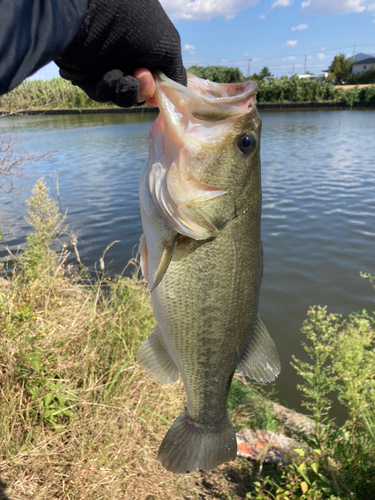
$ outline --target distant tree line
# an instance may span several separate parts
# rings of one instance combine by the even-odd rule
[[[238,68],[214,67],[206,67],[192,66],[186,70],[202,78],[206,78],[219,83],[223,83],[242,82],[248,80],[254,80],[258,85],[258,103],[308,102],[314,102],[325,101],[344,102],[349,105],[359,102],[366,102],[375,101],[375,87],[370,86],[362,88],[356,87],[352,89],[348,90],[344,87],[336,87],[332,82],[333,78],[327,83],[306,79],[300,79],[297,75],[274,78],[268,67],[264,67],[259,73],[255,73],[245,78]],[[346,73],[338,73],[343,70],[336,65],[335,70],[338,71],[336,78],[348,78]],[[208,78],[208,75],[215,75],[215,78]]]
[[[219,83],[234,83],[244,81],[243,75],[239,68],[235,68],[222,66],[212,66],[204,67],[195,65],[188,68],[187,71],[197,76],[197,77]]]
[[[340,54],[335,57],[330,66],[327,82],[323,84],[319,82],[306,79],[299,79],[298,75],[274,78],[268,67],[264,66],[259,73],[255,73],[246,78],[238,68],[219,66],[190,66],[187,71],[199,77],[220,83],[232,83],[253,80],[259,85],[258,102],[265,103],[334,101],[338,102],[343,101],[350,105],[356,102],[364,102],[375,101],[375,87],[354,88],[347,91],[344,86],[340,88],[335,87],[334,83],[343,82],[358,84],[375,83],[375,69],[355,75],[351,75],[352,62],[347,60],[344,54]],[[42,109],[68,109],[105,108],[116,107],[112,104],[98,103],[90,99],[80,88],[61,78],[54,78],[48,81],[38,80],[31,80],[24,82],[11,92],[0,97],[0,114],[13,114],[21,110]]]

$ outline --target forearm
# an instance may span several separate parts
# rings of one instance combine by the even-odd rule
[[[88,0],[0,0],[0,95],[8,92],[40,68],[57,57],[71,42],[79,30],[86,12]]]

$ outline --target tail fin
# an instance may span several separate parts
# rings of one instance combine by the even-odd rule
[[[211,470],[221,464],[236,459],[237,447],[236,436],[232,425],[228,417],[219,425],[214,427],[206,426],[199,427],[190,421],[186,410],[176,420],[166,435],[158,451],[158,458],[165,469],[176,474],[183,474],[199,470]]]

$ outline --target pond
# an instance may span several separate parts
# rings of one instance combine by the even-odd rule
[[[264,250],[264,273],[260,303],[262,317],[276,343],[282,363],[282,372],[277,382],[279,398],[298,410],[300,395],[296,389],[297,377],[290,363],[292,354],[303,357],[300,329],[309,307],[315,304],[326,305],[331,312],[347,313],[365,308],[373,311],[375,294],[368,282],[360,278],[359,271],[375,272],[375,111],[371,110],[263,112],[262,153],[263,204],[262,235]],[[25,169],[32,177],[17,184],[19,189],[11,195],[0,194],[1,217],[7,222],[6,241],[0,244],[0,259],[6,256],[5,243],[13,253],[24,243],[28,228],[23,218],[26,212],[24,201],[30,197],[30,185],[43,175],[51,189],[51,196],[56,197],[56,169],[58,173],[60,196],[63,211],[68,210],[69,231],[76,234],[82,261],[93,271],[107,244],[120,239],[106,254],[106,269],[112,274],[120,274],[135,252],[142,231],[138,200],[138,178],[147,158],[147,138],[155,114],[101,114],[2,118],[1,134],[12,133],[17,142],[16,150],[36,153],[53,152],[51,156]]]

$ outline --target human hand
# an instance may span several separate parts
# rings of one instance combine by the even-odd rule
[[[157,104],[154,96],[155,92],[155,82],[152,73],[148,69],[144,68],[139,68],[133,73],[133,77],[138,81],[139,87],[139,93],[138,102],[141,103],[145,102],[149,105],[155,107],[157,106]]]
[[[182,59],[179,34],[157,0],[90,0],[84,22],[74,40],[55,61],[59,65],[61,76],[82,88],[90,97],[99,102],[113,102],[122,107],[132,106],[145,100],[154,106],[156,102],[148,98],[150,92],[154,92],[154,81],[147,81],[151,76],[150,71],[158,69],[162,71],[170,78],[186,86],[187,81]]]

